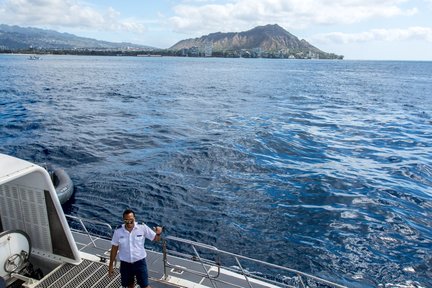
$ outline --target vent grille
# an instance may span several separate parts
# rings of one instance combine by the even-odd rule
[[[19,196],[17,192],[19,187],[11,185],[4,184],[0,186],[0,214],[2,219],[3,229],[6,230],[12,230],[17,229],[24,230],[24,223],[23,218],[21,212]]]
[[[43,191],[38,190],[20,185],[12,184],[7,184],[0,185],[0,214],[4,231],[5,230],[13,230],[17,229],[25,231],[30,236],[32,248],[33,248],[51,252],[52,251],[48,217],[45,204],[45,200]]]

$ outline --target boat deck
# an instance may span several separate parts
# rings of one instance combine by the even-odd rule
[[[79,265],[75,265],[66,263],[57,267],[32,288],[78,288],[82,287],[105,288],[121,288],[120,275],[118,265],[114,270],[114,275],[108,277],[108,264],[111,245],[109,240],[99,238],[92,236],[92,238],[79,232],[73,232],[74,238],[80,251],[85,253],[83,256],[83,260]],[[151,288],[174,288],[183,287],[160,280],[163,275],[163,263],[160,256],[152,251],[148,251],[147,262],[149,266],[149,280]]]
[[[293,282],[277,282],[268,278],[257,277],[245,269],[240,270],[236,267],[223,266],[219,261],[215,262],[201,258],[197,253],[193,256],[180,253],[176,254],[167,248],[166,242],[176,240],[176,237],[168,236],[163,241],[164,253],[153,250],[147,249],[147,256],[146,260],[148,268],[150,287],[155,288],[243,288],[271,288],[302,287],[345,287],[322,279],[312,278],[321,281],[309,286],[309,279],[304,282],[299,276],[290,278]],[[66,263],[60,264],[56,262],[47,262],[36,257],[30,259],[30,263],[47,275],[40,280],[15,276],[16,281],[8,284],[10,288],[85,288],[121,288],[119,268],[120,261],[116,261],[114,273],[110,278],[108,274],[108,265],[111,246],[111,241],[107,238],[92,235],[78,231],[72,230],[72,234],[80,254],[82,260],[79,265]],[[202,246],[219,253],[224,251],[202,244]],[[200,243],[190,242],[195,245]],[[240,262],[236,262],[241,266]]]
[[[55,271],[35,288],[76,287],[113,287],[117,288],[121,287],[119,271],[117,262],[115,270],[114,276],[108,277],[108,264],[111,245],[110,240],[87,235],[80,232],[73,231],[72,233],[80,251],[97,257],[95,261],[85,260],[78,266],[67,264],[62,265],[61,268]],[[164,279],[164,266],[162,253],[150,250],[147,250],[147,262],[149,273],[149,280],[151,288],[206,287],[249,287],[260,288],[277,287],[277,286],[256,282],[251,286],[245,278],[223,270],[218,277],[217,282],[204,277],[187,271],[198,271],[205,274],[205,268],[210,276],[217,276],[217,268],[212,266],[173,256],[168,256],[168,262],[177,266],[184,267],[184,270],[177,268],[171,268],[167,269],[168,278]]]
[[[175,255],[175,251],[168,250],[166,242],[175,240],[177,237],[167,236],[163,242],[164,253],[155,250],[147,249],[147,256],[146,260],[149,274],[149,280],[151,288],[243,288],[275,288],[298,287],[345,287],[322,279],[312,278],[320,282],[311,282],[306,278],[305,283],[299,276],[290,278],[291,282],[277,282],[268,278],[258,277],[244,269],[238,270],[238,267],[230,266],[223,266],[219,261],[215,262],[201,258],[197,253],[193,256],[180,253]],[[46,274],[41,280],[33,280],[29,278],[15,277],[17,281],[8,284],[10,288],[102,288],[121,288],[119,268],[119,261],[115,262],[114,275],[108,276],[108,267],[111,245],[111,241],[107,238],[92,235],[75,230],[71,230],[82,260],[79,265],[67,263],[59,264],[55,262],[47,263],[37,257],[29,262]],[[219,253],[223,251],[211,246],[203,246]],[[192,242],[195,246],[200,243]],[[240,262],[236,262],[241,266]]]
[[[37,285],[35,288],[75,288],[84,287],[107,288],[117,288],[121,287],[120,281],[120,277],[118,269],[115,269],[115,274],[110,278],[107,273],[107,265],[103,263],[88,260],[84,260],[78,265],[66,264],[62,265]],[[150,279],[150,285],[154,288],[168,288],[177,287],[179,286],[163,283],[155,279]]]

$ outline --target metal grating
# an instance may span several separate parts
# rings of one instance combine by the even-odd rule
[[[41,281],[35,288],[79,288],[77,287],[85,288],[89,287],[100,288],[117,288],[121,287],[119,273],[120,272],[116,269],[113,277],[108,277],[108,270],[106,265],[102,263],[89,261],[90,260],[83,260],[80,265],[65,264],[53,273]]]

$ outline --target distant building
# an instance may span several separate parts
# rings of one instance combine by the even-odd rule
[[[307,58],[312,59],[319,59],[319,54],[317,53],[315,53],[311,51],[309,51],[307,55]]]
[[[210,57],[212,56],[213,48],[213,44],[210,42],[209,42],[205,44],[204,49],[204,56],[206,57]]]
[[[255,48],[253,48],[252,51],[255,57],[260,58],[262,55],[262,49],[259,47]]]
[[[188,49],[188,56],[193,57],[199,57],[200,55],[200,51],[199,47],[195,46],[194,46]]]

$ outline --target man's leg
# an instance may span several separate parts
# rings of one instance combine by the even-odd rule
[[[135,285],[134,280],[133,265],[125,262],[121,262],[120,265],[121,283],[122,287],[124,287],[133,288]]]
[[[140,287],[143,288],[148,288],[149,286],[148,275],[148,271],[146,261],[146,259],[144,259],[140,261],[135,263],[134,266],[135,274],[137,278],[137,282]]]

